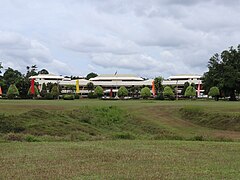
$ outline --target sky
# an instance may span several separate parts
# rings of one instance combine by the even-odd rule
[[[86,76],[90,71],[98,74],[123,73],[135,74],[142,77],[153,78],[159,76],[167,77],[171,75],[182,74],[202,74],[207,71],[207,61],[216,53],[220,53],[231,46],[236,47],[240,42],[240,0],[130,0],[9,0],[0,0],[0,61],[5,68],[11,67],[25,73],[26,66],[37,65],[39,71],[44,68],[53,74],[63,75]]]

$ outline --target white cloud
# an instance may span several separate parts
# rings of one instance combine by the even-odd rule
[[[0,31],[0,54],[1,58],[0,60],[5,68],[10,67],[20,70],[20,71],[25,72],[26,70],[26,66],[37,65],[38,67],[45,68],[57,72],[62,72],[60,73],[66,72],[71,73],[70,69],[67,65],[67,64],[53,58],[48,48],[36,40],[30,39],[18,33],[10,32]]]
[[[0,31],[0,57],[6,59],[4,64],[16,68],[20,68],[35,62],[39,66],[44,66],[62,74],[72,73],[70,71],[87,73],[95,68],[101,72],[97,73],[105,73],[109,68],[120,69],[126,72],[135,72],[139,74],[149,75],[156,74],[165,76],[177,73],[198,73],[202,74],[206,69],[207,61],[214,53],[219,52],[231,46],[236,46],[240,41],[240,21],[235,20],[240,16],[240,0],[234,0],[230,1],[222,0],[147,0],[120,0],[116,1],[102,0],[85,0],[81,1],[75,0],[44,0],[40,1],[24,0],[13,0],[9,1],[1,1],[0,11],[1,13],[0,20],[1,24]],[[78,70],[74,70],[67,65],[69,64]]]

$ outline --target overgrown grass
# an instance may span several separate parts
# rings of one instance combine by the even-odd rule
[[[72,141],[93,140],[116,139],[122,138],[125,139],[156,139],[199,140],[214,140],[223,141],[240,140],[240,132],[236,131],[238,125],[238,121],[231,124],[232,128],[224,128],[229,131],[216,130],[216,127],[211,124],[210,121],[206,121],[210,124],[202,124],[194,120],[190,121],[186,119],[187,115],[182,116],[183,112],[179,111],[181,108],[190,107],[196,110],[200,108],[205,113],[221,114],[215,117],[216,123],[223,118],[234,116],[238,117],[240,110],[240,102],[234,102],[194,101],[158,101],[148,100],[112,101],[90,100],[60,101],[55,100],[45,101],[23,100],[0,100],[0,141],[15,139],[13,133],[25,142],[25,136],[30,135],[34,136],[38,141]],[[202,116],[194,114],[190,116],[199,118]]]
[[[0,143],[0,179],[240,179],[240,155],[239,151],[240,147],[239,143],[206,142],[176,141],[128,141],[117,140],[113,141],[98,141],[74,143],[69,142],[49,143]]]
[[[202,126],[208,127],[225,130],[240,131],[240,113],[233,113],[215,112],[210,112],[203,109],[205,108],[201,107],[188,106],[180,109],[180,113],[181,113],[183,118],[187,120],[191,121]]]
[[[6,140],[23,141],[28,141],[25,134],[35,136],[36,141],[47,140],[50,135],[49,141],[53,140],[55,136],[57,140],[61,139],[64,141],[93,140],[112,139],[153,139],[156,137],[165,139],[175,135],[159,127],[153,122],[142,121],[138,120],[135,116],[116,106],[96,107],[90,107],[86,106],[81,108],[72,110],[68,110],[60,112],[49,112],[39,109],[35,109],[16,115],[2,115],[0,121],[0,133],[7,134],[4,136]]]

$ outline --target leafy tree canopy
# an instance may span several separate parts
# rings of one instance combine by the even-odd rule
[[[164,88],[163,95],[167,97],[174,96],[174,94],[172,88],[168,86],[167,86]]]
[[[151,93],[149,88],[147,87],[143,87],[145,88],[142,88],[140,93],[143,98],[145,99],[151,96]]]
[[[162,83],[163,81],[163,77],[159,76],[160,77],[156,77],[154,80],[155,89],[157,94],[163,91],[163,87]]]
[[[216,54],[212,57],[210,59],[208,63],[208,72],[204,73],[203,80],[204,88],[206,92],[209,92],[210,88],[215,86],[219,87],[220,91],[222,92],[224,96],[230,96],[230,100],[236,100],[236,93],[240,93],[240,45],[238,45],[237,49],[230,47],[229,50],[225,50],[220,54],[222,55]]]
[[[87,83],[87,90],[88,90],[92,92],[92,91],[94,88],[94,84],[92,82],[88,82],[90,83]]]
[[[94,95],[98,97],[102,97],[103,95],[103,88],[101,86],[97,86],[94,90]]]
[[[38,74],[49,74],[49,72],[45,69],[41,69],[43,70],[38,71]]]
[[[185,81],[184,86],[181,92],[181,95],[184,95],[187,88],[187,86],[188,88],[190,84],[188,83],[190,82],[186,82]]]
[[[19,96],[19,92],[16,86],[14,85],[16,84],[11,84],[8,89],[7,93],[7,97],[10,98],[14,98],[15,96]]]
[[[188,97],[192,97],[196,96],[196,90],[193,86],[189,85],[191,86],[188,86],[185,92],[184,96]]]
[[[123,97],[128,96],[128,91],[125,86],[121,86],[118,90],[118,93],[117,93],[119,97]]]
[[[87,81],[88,80],[91,78],[93,78],[99,76],[95,73],[92,72],[90,73],[86,76]]]

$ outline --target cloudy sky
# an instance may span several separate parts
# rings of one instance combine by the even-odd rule
[[[110,73],[130,73],[145,77],[154,77],[160,75],[166,77],[170,75],[188,73],[202,74],[206,69],[208,60],[214,53],[219,52],[231,46],[237,46],[240,42],[240,0],[130,0],[8,0],[0,0],[0,60],[5,68],[10,67],[25,72],[25,66],[36,64],[40,69],[45,68],[52,73],[63,75],[79,75],[83,76],[92,71],[99,74]]]

